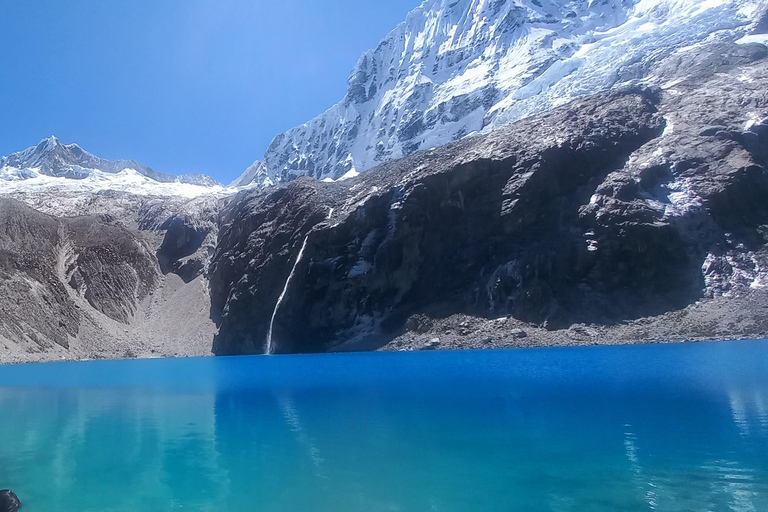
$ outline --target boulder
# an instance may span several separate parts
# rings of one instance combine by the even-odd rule
[[[7,490],[0,490],[0,512],[15,512],[19,510],[22,506],[17,496],[13,491]]]

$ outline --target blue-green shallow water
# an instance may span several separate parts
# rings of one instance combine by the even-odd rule
[[[768,341],[753,342],[480,352],[391,353],[46,364],[0,367],[0,486],[14,489],[26,504],[25,512],[71,511],[457,511],[768,511]]]

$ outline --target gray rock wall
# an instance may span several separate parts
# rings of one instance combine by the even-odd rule
[[[146,198],[116,193],[52,197],[47,194],[20,197],[40,208],[55,212],[60,216],[45,214],[13,199],[0,196],[0,362],[164,355],[209,355],[214,331],[211,320],[207,284],[202,277],[215,243],[218,224],[218,200],[193,200],[191,205],[168,199]]]
[[[706,66],[706,71],[665,89],[636,89],[579,100],[543,116],[378,167],[349,182],[330,184],[301,179],[286,187],[245,194],[231,202],[211,268],[212,310],[220,328],[213,350],[220,354],[263,352],[269,317],[306,238],[306,247],[275,320],[274,335],[278,352],[314,352],[352,346],[376,348],[404,331],[415,314],[437,319],[460,313],[489,318],[507,315],[552,329],[583,323],[608,325],[682,309],[698,301],[760,289],[767,284],[765,263],[768,203],[767,74],[763,47],[747,45],[722,47],[721,58],[696,49],[687,57]],[[658,69],[676,64],[664,60]]]
[[[140,301],[154,289],[158,280],[157,266],[150,248],[124,228],[105,224],[96,217],[58,219],[36,211],[14,200],[0,198],[0,268],[3,301],[0,306],[0,334],[8,339],[35,344],[42,350],[50,348],[52,343],[68,348],[70,338],[78,336],[83,313],[76,297],[81,296],[96,310],[111,319],[124,324],[129,323]]]

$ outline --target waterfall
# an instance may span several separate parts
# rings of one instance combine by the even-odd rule
[[[286,294],[291,281],[300,262],[301,261],[309,239],[309,232],[303,242],[294,264],[285,283],[284,287],[275,305],[271,318],[268,330],[266,345],[266,354],[269,355],[273,354],[273,329],[276,316],[280,306]],[[331,219],[334,209],[330,208],[326,221]]]
[[[304,240],[294,265],[286,281],[283,289],[277,301],[271,317],[267,336],[266,349],[266,354],[270,356],[273,352],[273,347],[272,338],[274,322],[279,308],[288,289],[291,280],[299,263],[301,260],[308,241],[309,235],[307,235]]]

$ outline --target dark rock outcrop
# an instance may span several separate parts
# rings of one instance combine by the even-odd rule
[[[269,321],[293,267],[297,266],[274,322],[275,352],[299,352],[377,348],[405,329],[414,315],[437,319],[460,313],[491,318],[506,315],[554,329],[582,323],[610,324],[681,309],[697,300],[761,287],[766,276],[766,227],[768,223],[768,168],[765,124],[768,113],[766,52],[749,46],[730,48],[730,59],[690,53],[688,58],[711,64],[709,75],[683,79],[670,90],[635,89],[579,100],[543,116],[525,120],[482,137],[471,138],[378,167],[351,181],[329,184],[301,179],[281,188],[242,194],[229,204],[211,266],[212,314],[221,327],[213,349],[217,354],[263,353]]]
[[[242,193],[233,200],[230,207],[224,211],[218,245],[213,257],[209,275],[213,318],[221,323],[220,332],[214,343],[215,353],[244,353],[263,352],[272,313],[304,240],[317,225],[327,219],[339,190],[337,184],[326,184],[307,178],[288,183],[287,187]]]
[[[165,274],[173,273],[179,275],[187,284],[205,272],[215,247],[218,230],[220,209],[223,202],[214,196],[202,196],[182,203],[151,201],[143,205],[139,212],[138,229],[162,234],[162,240],[156,254],[161,270]]]
[[[17,512],[22,506],[20,501],[17,496],[13,491],[7,490],[0,490],[0,512]]]

